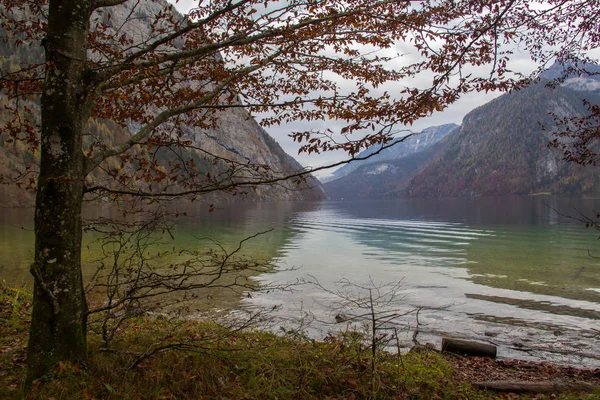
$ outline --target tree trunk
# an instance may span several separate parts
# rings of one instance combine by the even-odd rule
[[[48,31],[44,44],[46,52],[46,74],[41,103],[42,119],[41,142],[41,159],[35,210],[35,253],[31,271],[34,278],[34,294],[32,318],[27,357],[27,384],[49,372],[60,362],[84,362],[87,356],[86,339],[87,305],[83,288],[81,268],[81,210],[84,187],[84,157],[82,151],[82,132],[86,117],[83,111],[86,95],[85,79],[90,9],[89,2],[80,0],[49,1]]]

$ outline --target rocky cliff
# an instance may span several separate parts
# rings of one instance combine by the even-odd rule
[[[584,94],[565,87],[550,88],[543,81],[521,90],[506,94],[470,112],[464,119],[460,129],[449,141],[447,148],[437,158],[415,176],[406,188],[404,195],[415,197],[473,196],[488,195],[527,194],[546,192],[558,194],[571,194],[600,192],[600,174],[595,168],[579,166],[562,160],[563,155],[559,150],[548,147],[554,125],[551,113],[560,116],[583,114],[585,110],[581,101]]]
[[[279,175],[301,170],[302,166],[286,153],[272,137],[242,108],[231,108],[218,112],[211,127],[198,127],[183,123],[177,127],[185,140],[191,140],[192,144],[218,157],[232,160],[238,163],[261,165]],[[170,6],[164,1],[143,0],[139,2],[127,2],[125,6],[110,8],[110,18],[106,12],[97,14],[94,19],[102,22],[120,33],[141,42],[150,35],[150,23],[155,20],[155,16]],[[325,192],[319,181],[310,176],[302,183],[282,182],[275,185],[262,185],[236,192],[211,194],[211,201],[243,200],[248,201],[271,200],[301,200],[325,198]],[[34,171],[36,162],[39,158],[39,152],[32,154],[22,143],[11,141],[7,135],[1,135],[0,140],[0,174],[7,176],[15,176],[28,168]],[[18,46],[0,40],[0,66],[4,71],[14,70],[22,62],[37,62],[44,56],[39,43],[29,43]],[[134,122],[122,127],[109,121],[97,119],[89,122],[87,129],[90,137],[101,138],[109,145],[125,140],[139,128]],[[4,185],[0,187],[0,205],[17,205],[32,204],[32,194],[19,187]],[[186,150],[185,157],[195,158],[200,166],[213,174],[220,172],[219,165],[205,161],[207,157],[197,154],[192,150]],[[0,105],[4,105],[8,101],[5,94],[0,93]],[[2,120],[7,120],[10,114],[0,110]],[[30,107],[36,112],[37,108],[35,101],[31,101]],[[8,36],[6,32],[0,32],[0,38]],[[161,152],[168,162],[166,152]],[[36,114],[31,118],[39,118]]]

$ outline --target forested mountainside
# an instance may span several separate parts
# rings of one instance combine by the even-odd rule
[[[416,174],[430,162],[439,156],[446,148],[451,138],[460,126],[453,124],[447,124],[440,126],[430,127],[409,138],[404,142],[394,146],[364,161],[360,161],[350,165],[353,169],[346,171],[339,178],[325,183],[325,188],[329,196],[333,199],[360,199],[397,197]],[[370,152],[364,151],[360,155],[368,155],[378,149],[369,148]]]
[[[211,128],[200,128],[180,123],[177,128],[181,130],[184,140],[191,140],[194,145],[216,156],[233,160],[240,163],[263,165],[269,170],[279,173],[289,173],[302,169],[301,165],[285,152],[273,138],[243,109],[230,108],[219,112],[216,123]],[[319,181],[309,175],[304,183],[281,182],[277,185],[246,188],[241,192],[218,193],[209,195],[211,201],[222,201],[241,200],[248,201],[271,200],[296,200],[321,199],[325,197],[324,190]],[[98,20],[119,30],[120,34],[145,37],[150,31],[150,27],[155,15],[164,9],[165,2],[144,0],[136,4],[130,1],[128,7],[136,7],[133,13],[127,6],[111,8],[111,17],[99,13]],[[27,179],[36,175],[36,165],[39,160],[39,151],[32,154],[22,142],[14,141],[5,135],[0,137],[0,174],[9,177],[29,172]],[[5,42],[0,40],[0,71],[14,71],[23,62],[36,62],[43,58],[41,43],[28,43],[17,47],[12,40]],[[87,127],[87,137],[103,140],[108,145],[121,142],[130,136],[138,127],[133,126],[123,127],[106,120],[95,119],[90,121]],[[192,159],[199,170],[214,175],[218,174],[223,170],[223,166],[206,157],[206,153],[202,153],[192,150],[181,150],[179,155],[165,149],[156,154],[163,163],[174,162],[177,158]],[[22,187],[11,185],[1,185],[0,190],[0,205],[9,206],[33,204],[33,194]],[[0,93],[0,124],[13,117],[4,108],[8,100],[5,94]],[[38,99],[33,99],[26,104],[32,111],[28,118],[39,119]],[[106,168],[111,168],[121,163],[117,158],[110,161]],[[5,32],[0,32],[0,39],[8,36]],[[102,179],[97,173],[92,179]]]
[[[404,141],[392,147],[383,150],[379,153],[365,160],[352,162],[334,171],[331,178],[326,181],[331,181],[341,178],[362,167],[368,164],[396,160],[408,155],[421,151],[436,143],[458,127],[456,124],[447,124],[443,125],[430,127],[409,137]],[[358,154],[358,157],[366,157],[378,151],[381,146],[372,146]],[[398,136],[401,138],[402,134]]]
[[[585,110],[581,98],[595,96],[592,92],[579,92],[565,87],[549,88],[543,80],[524,89],[506,94],[470,112],[464,119],[460,130],[449,139],[447,147],[438,157],[415,176],[402,194],[413,197],[428,197],[525,194],[548,192],[559,194],[574,194],[600,192],[600,172],[594,167],[584,167],[563,161],[559,150],[548,147],[554,123],[551,113],[560,116],[583,114]],[[583,78],[573,78],[570,84],[581,83]]]

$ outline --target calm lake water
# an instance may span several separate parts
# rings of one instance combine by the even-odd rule
[[[318,281],[320,285],[333,292],[344,289],[337,282],[344,280],[366,287],[401,281],[399,297],[388,309],[401,314],[419,308],[419,340],[439,344],[442,335],[475,339],[498,345],[500,356],[547,360],[600,367],[600,257],[599,233],[563,215],[576,215],[580,211],[590,213],[600,210],[600,200],[539,196],[460,199],[298,203],[271,203],[235,205],[208,213],[199,211],[176,228],[174,245],[191,248],[207,245],[199,238],[210,237],[230,248],[242,239],[257,232],[273,229],[245,246],[246,255],[272,261],[277,266],[273,272],[255,277],[261,283],[276,282]],[[358,309],[339,309],[339,298],[311,284],[301,284],[286,292],[255,293],[246,299],[226,300],[222,307],[264,308],[273,309],[271,315],[289,320],[286,325],[303,329],[316,336],[347,326],[334,321],[338,312],[349,316],[360,314]],[[31,210],[5,210],[0,217],[0,278],[12,285],[31,282],[27,272],[32,250]],[[415,312],[392,321],[403,330],[402,342],[408,344],[416,324]],[[93,246],[84,252],[84,259],[93,257]],[[364,296],[355,290],[350,296]]]

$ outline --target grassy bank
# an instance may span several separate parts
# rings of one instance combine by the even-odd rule
[[[209,322],[186,321],[175,324],[166,317],[139,317],[125,322],[108,350],[103,348],[101,336],[91,332],[89,339],[89,361],[87,365],[59,365],[52,374],[37,382],[28,398],[59,399],[207,399],[218,398],[241,399],[365,399],[370,398],[393,399],[498,399],[494,394],[475,390],[452,367],[448,360],[436,352],[412,353],[401,356],[380,352],[373,375],[370,354],[359,333],[349,333],[333,336],[321,341],[315,341],[296,333],[279,336],[259,331],[231,331]],[[15,399],[23,397],[21,387],[25,374],[25,350],[31,299],[27,291],[0,287],[0,399]],[[593,395],[562,395],[554,398],[572,399],[597,398]],[[149,352],[157,351],[154,356],[143,358]],[[169,346],[165,351],[158,351],[160,346]]]

